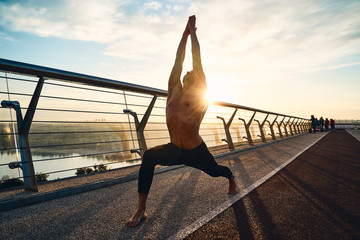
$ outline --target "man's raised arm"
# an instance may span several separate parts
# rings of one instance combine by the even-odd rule
[[[193,68],[194,72],[198,73],[196,74],[200,74],[204,77],[203,81],[205,78],[205,77],[202,66],[200,52],[200,47],[198,39],[196,33],[196,29],[195,24],[196,20],[195,15],[189,18],[189,28],[191,39],[192,48]]]
[[[188,36],[190,34],[189,27],[189,22],[188,22],[185,29],[180,42],[177,50],[175,62],[169,79],[168,86],[168,93],[169,97],[171,95],[174,88],[180,88],[181,90],[181,83],[180,76],[181,78],[182,67],[185,56],[186,45]]]

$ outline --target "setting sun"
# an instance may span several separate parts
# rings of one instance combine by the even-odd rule
[[[215,101],[215,100],[227,102],[238,102],[238,94],[237,94],[235,89],[229,87],[229,83],[233,81],[235,81],[231,79],[222,77],[219,77],[219,79],[212,77],[207,77],[207,88],[206,99],[211,102]]]

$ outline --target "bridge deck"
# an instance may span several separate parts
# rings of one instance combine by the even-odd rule
[[[328,133],[308,134],[280,142],[227,156],[217,159],[219,163],[229,166],[236,176],[241,192],[231,197],[225,194],[227,179],[212,178],[197,170],[185,167],[155,175],[148,202],[148,211],[150,218],[135,228],[127,228],[124,223],[132,214],[137,203],[136,180],[127,181],[91,191],[16,209],[0,212],[0,239],[47,239],[51,238],[78,239],[153,239],[182,238],[186,236],[190,239],[250,239],[279,237],[297,239],[317,238],[330,232],[343,239],[360,238],[360,211],[359,207],[360,191],[359,183],[360,177],[360,142],[343,130]]]
[[[344,131],[337,131],[329,134],[301,155],[266,182],[226,210],[200,229],[185,239],[212,239],[216,238],[223,239],[360,239],[360,142]]]

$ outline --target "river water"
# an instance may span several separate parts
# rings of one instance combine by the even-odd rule
[[[67,158],[62,158],[65,156],[56,155],[33,155],[35,173],[50,173],[48,179],[49,180],[60,178],[64,178],[74,176],[76,172],[75,168],[81,168],[86,166],[91,167],[95,165],[106,164],[110,169],[114,169],[128,166],[133,164],[137,164],[141,162],[141,160],[134,160],[117,162],[111,161],[104,159],[102,160],[98,157],[85,157],[78,154],[72,154],[65,157]],[[22,177],[21,169],[11,169],[6,165],[0,167],[0,179],[4,176],[8,176],[12,178]],[[1,163],[16,162],[17,160],[17,154],[2,154],[0,159]],[[57,158],[61,158],[57,160],[43,161],[38,161],[44,159],[55,159]],[[61,171],[57,173],[51,173],[51,172]],[[62,171],[67,169],[69,171]]]

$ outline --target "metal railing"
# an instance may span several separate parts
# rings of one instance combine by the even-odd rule
[[[140,163],[143,152],[150,147],[169,142],[169,137],[166,125],[165,110],[167,91],[139,85],[23,63],[0,58],[0,96],[2,101],[0,111],[0,152],[1,156],[0,173],[11,173],[10,179],[24,178],[25,190],[37,191],[36,175],[49,174],[53,178],[71,176],[80,168],[105,165],[113,169]],[[224,102],[214,101],[207,110],[200,129],[200,134],[213,153],[230,151],[247,146],[275,140],[308,132],[310,120],[302,118]],[[20,169],[16,178],[15,171],[8,168]]]

